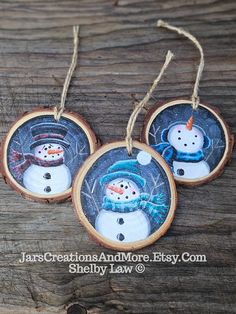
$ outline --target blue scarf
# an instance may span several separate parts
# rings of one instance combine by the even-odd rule
[[[141,209],[142,210],[157,224],[160,225],[164,222],[167,215],[168,206],[164,203],[163,195],[162,194],[151,196],[149,194],[145,193],[141,193],[136,199],[130,201],[124,202],[115,202],[111,200],[106,196],[103,198],[103,202],[102,207],[103,209],[121,213],[126,213]]]
[[[165,142],[155,145],[151,145],[152,149],[153,147],[157,152],[161,154],[169,166],[172,170],[173,172],[173,161],[188,162],[198,162],[204,159],[204,156],[202,151],[200,150],[194,153],[185,153],[177,150],[172,146],[171,146],[169,142]]]

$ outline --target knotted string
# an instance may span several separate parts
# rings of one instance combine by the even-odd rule
[[[54,107],[54,117],[56,121],[60,121],[59,120],[63,112],[65,107],[65,103],[67,94],[71,80],[72,76],[77,64],[78,55],[79,37],[79,26],[73,26],[74,47],[74,49],[71,64],[67,73],[66,79],[65,79],[61,96],[61,100],[60,105]]]
[[[200,81],[204,66],[204,55],[202,47],[198,40],[191,34],[181,28],[176,27],[169,24],[161,20],[158,20],[157,25],[158,27],[162,27],[176,32],[179,34],[183,35],[193,42],[194,44],[198,49],[200,53],[200,62],[199,64],[195,82],[191,99],[192,99],[192,106],[193,110],[196,110],[200,102],[200,100],[198,94],[199,83]]]
[[[148,92],[147,92],[145,96],[135,107],[129,119],[126,130],[126,136],[125,141],[126,139],[126,145],[128,153],[130,156],[132,153],[132,134],[136,120],[138,115],[142,109],[147,103],[152,95],[152,94],[159,82],[170,62],[174,55],[169,50],[166,56],[165,61],[158,76],[157,77],[154,81]]]

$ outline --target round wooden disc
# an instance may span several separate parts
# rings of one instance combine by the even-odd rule
[[[58,122],[54,119],[54,110],[47,108],[41,108],[30,112],[26,112],[14,122],[2,143],[1,148],[1,155],[2,159],[1,172],[5,182],[24,197],[35,201],[44,202],[60,202],[71,198],[71,187],[74,176],[87,157],[97,149],[97,140],[92,130],[85,120],[79,115],[73,112],[65,111]]]
[[[128,155],[125,140],[104,145],[97,150],[94,154],[89,157],[80,169],[75,178],[72,191],[72,200],[78,217],[89,233],[96,241],[104,246],[112,249],[125,251],[130,250],[135,250],[150,245],[163,235],[169,228],[174,216],[177,200],[177,195],[173,176],[169,168],[162,157],[147,145],[136,141],[133,142],[133,151],[131,156]]]
[[[234,138],[229,129],[226,123],[220,115],[218,109],[201,103],[196,111],[192,111],[192,102],[188,100],[184,100],[180,99],[159,105],[149,110],[146,115],[144,125],[141,136],[141,140],[151,146],[163,156],[171,168],[173,172],[176,182],[186,185],[199,185],[210,181],[220,175],[231,156],[234,142]],[[191,115],[193,119],[192,129],[188,130],[187,125],[187,121],[189,126]]]

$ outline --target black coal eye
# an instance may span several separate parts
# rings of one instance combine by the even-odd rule
[[[38,151],[38,153],[41,153],[41,151]]]
[[[47,148],[44,148],[44,150],[47,150]]]
[[[122,188],[125,186],[122,184],[119,186]]]
[[[194,136],[197,137],[197,135]]]
[[[131,193],[134,195],[137,193],[134,191]]]
[[[178,137],[178,140],[181,140],[181,137]]]
[[[60,154],[57,155],[60,156]]]
[[[195,145],[195,142],[192,142],[193,145]]]
[[[178,129],[178,133],[181,133],[180,129],[179,131]]]
[[[125,186],[125,189],[128,189],[128,186]]]
[[[121,197],[118,197],[118,201],[120,198]]]
[[[44,158],[48,157],[46,156],[45,154]]]
[[[127,199],[130,197],[126,196],[126,200]]]
[[[60,147],[57,148],[60,149]]]

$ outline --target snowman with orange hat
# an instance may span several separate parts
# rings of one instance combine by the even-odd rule
[[[202,128],[194,124],[193,123],[193,116],[191,116],[187,122],[188,123],[178,122],[172,124],[166,129],[163,130],[161,135],[162,143],[156,145],[152,145],[153,148],[163,156],[167,163],[170,167],[173,173],[176,177],[190,179],[194,179],[206,176],[209,174],[210,170],[208,163],[204,160],[204,156],[203,149],[209,148],[211,144],[211,141]]]
[[[151,155],[143,151],[140,151],[135,159],[122,160],[116,162],[107,169],[107,173],[101,177],[100,182],[101,187],[103,187],[105,195],[103,198],[102,208],[96,218],[95,227],[97,231],[110,240],[121,242],[130,242],[142,240],[148,237],[151,232],[153,224],[157,228],[161,226],[167,215],[167,206],[165,202],[163,194],[150,195],[149,193],[145,193],[144,190],[147,184],[146,180],[141,174],[141,168],[146,166],[150,163],[152,158]]]
[[[58,123],[40,123],[31,127],[32,142],[30,146],[32,153],[23,154],[14,150],[11,156],[11,162],[18,163],[13,169],[16,177],[23,181],[23,185],[30,191],[36,193],[48,195],[53,194],[60,193],[68,189],[71,185],[71,174],[69,168],[65,165],[64,160],[65,149],[69,147],[69,143],[64,138],[66,135],[68,130],[66,126]]]

